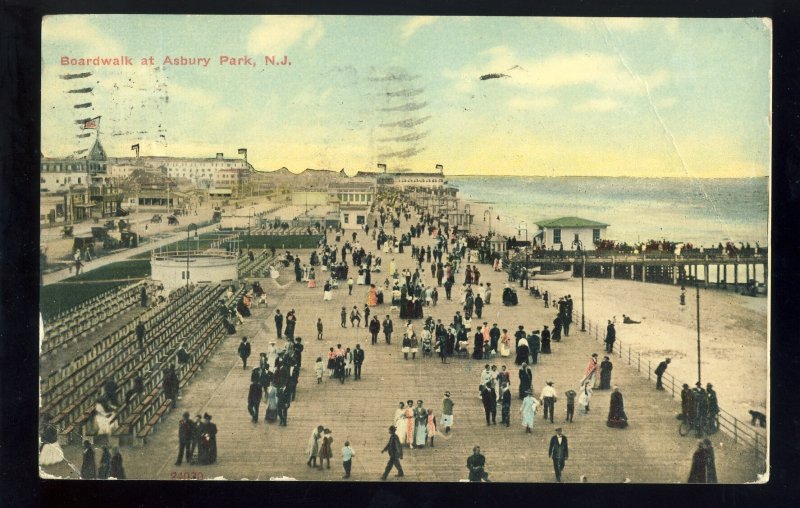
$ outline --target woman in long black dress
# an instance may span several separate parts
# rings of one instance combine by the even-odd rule
[[[99,465],[97,472],[97,479],[106,479],[110,476],[111,466],[111,461],[112,457],[110,452],[107,446],[104,445]]]
[[[547,325],[543,325],[543,330],[541,336],[541,348],[540,353],[545,354],[551,354],[551,333]]]
[[[126,477],[123,466],[123,460],[119,450],[117,447],[114,447],[114,453],[111,458],[110,467],[110,476],[117,479],[126,479]]]
[[[623,396],[619,391],[617,387],[614,387],[614,391],[611,395],[609,413],[607,422],[607,426],[617,428],[624,428],[628,426],[628,420],[624,410]]]
[[[527,392],[531,390],[532,382],[532,371],[527,365],[527,363],[522,363],[521,367],[519,371],[519,399],[521,400],[526,397]]]
[[[417,298],[414,302],[414,313],[413,315],[415,319],[422,319],[424,316],[423,307],[421,298]]]
[[[610,361],[608,356],[604,356],[604,360],[600,363],[600,382],[599,389],[610,389],[611,371],[612,373],[613,366]]]
[[[96,476],[96,471],[95,454],[91,444],[88,440],[83,442],[84,447],[83,454],[83,458],[80,475],[82,479],[94,479]]]
[[[527,363],[529,358],[530,350],[528,343],[526,338],[521,338],[518,342],[516,348],[516,356],[515,363],[518,365]]]

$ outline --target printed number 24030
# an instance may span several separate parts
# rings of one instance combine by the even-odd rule
[[[176,480],[203,480],[204,476],[202,472],[180,472],[172,471],[169,479]]]

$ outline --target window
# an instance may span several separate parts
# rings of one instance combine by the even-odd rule
[[[557,228],[553,229],[553,243],[556,244],[560,244],[561,242],[561,230],[560,228]]]
[[[578,245],[580,241],[579,235],[580,234],[576,233],[574,235],[574,244],[577,245]]]
[[[593,230],[593,243],[596,242],[600,241],[600,229],[598,228],[594,229]]]
[[[361,225],[365,224],[365,216],[363,215],[357,215],[356,220],[357,220],[356,224]]]
[[[349,214],[343,214],[343,221],[345,224],[349,224]]]

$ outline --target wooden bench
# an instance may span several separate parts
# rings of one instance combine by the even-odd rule
[[[141,430],[136,433],[134,441],[134,446],[143,446],[146,442],[146,438],[152,433],[156,431],[158,423],[163,416],[172,406],[172,399],[165,399],[165,400],[148,420]]]
[[[58,440],[59,444],[64,446],[70,444],[72,440],[72,436],[76,434],[82,436],[86,436],[82,431],[84,426],[91,417],[94,408],[86,411],[77,419],[72,422],[59,433]]]

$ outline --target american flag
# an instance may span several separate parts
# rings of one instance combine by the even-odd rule
[[[91,119],[87,120],[83,123],[82,129],[97,129],[98,124],[101,117],[96,117]]]

